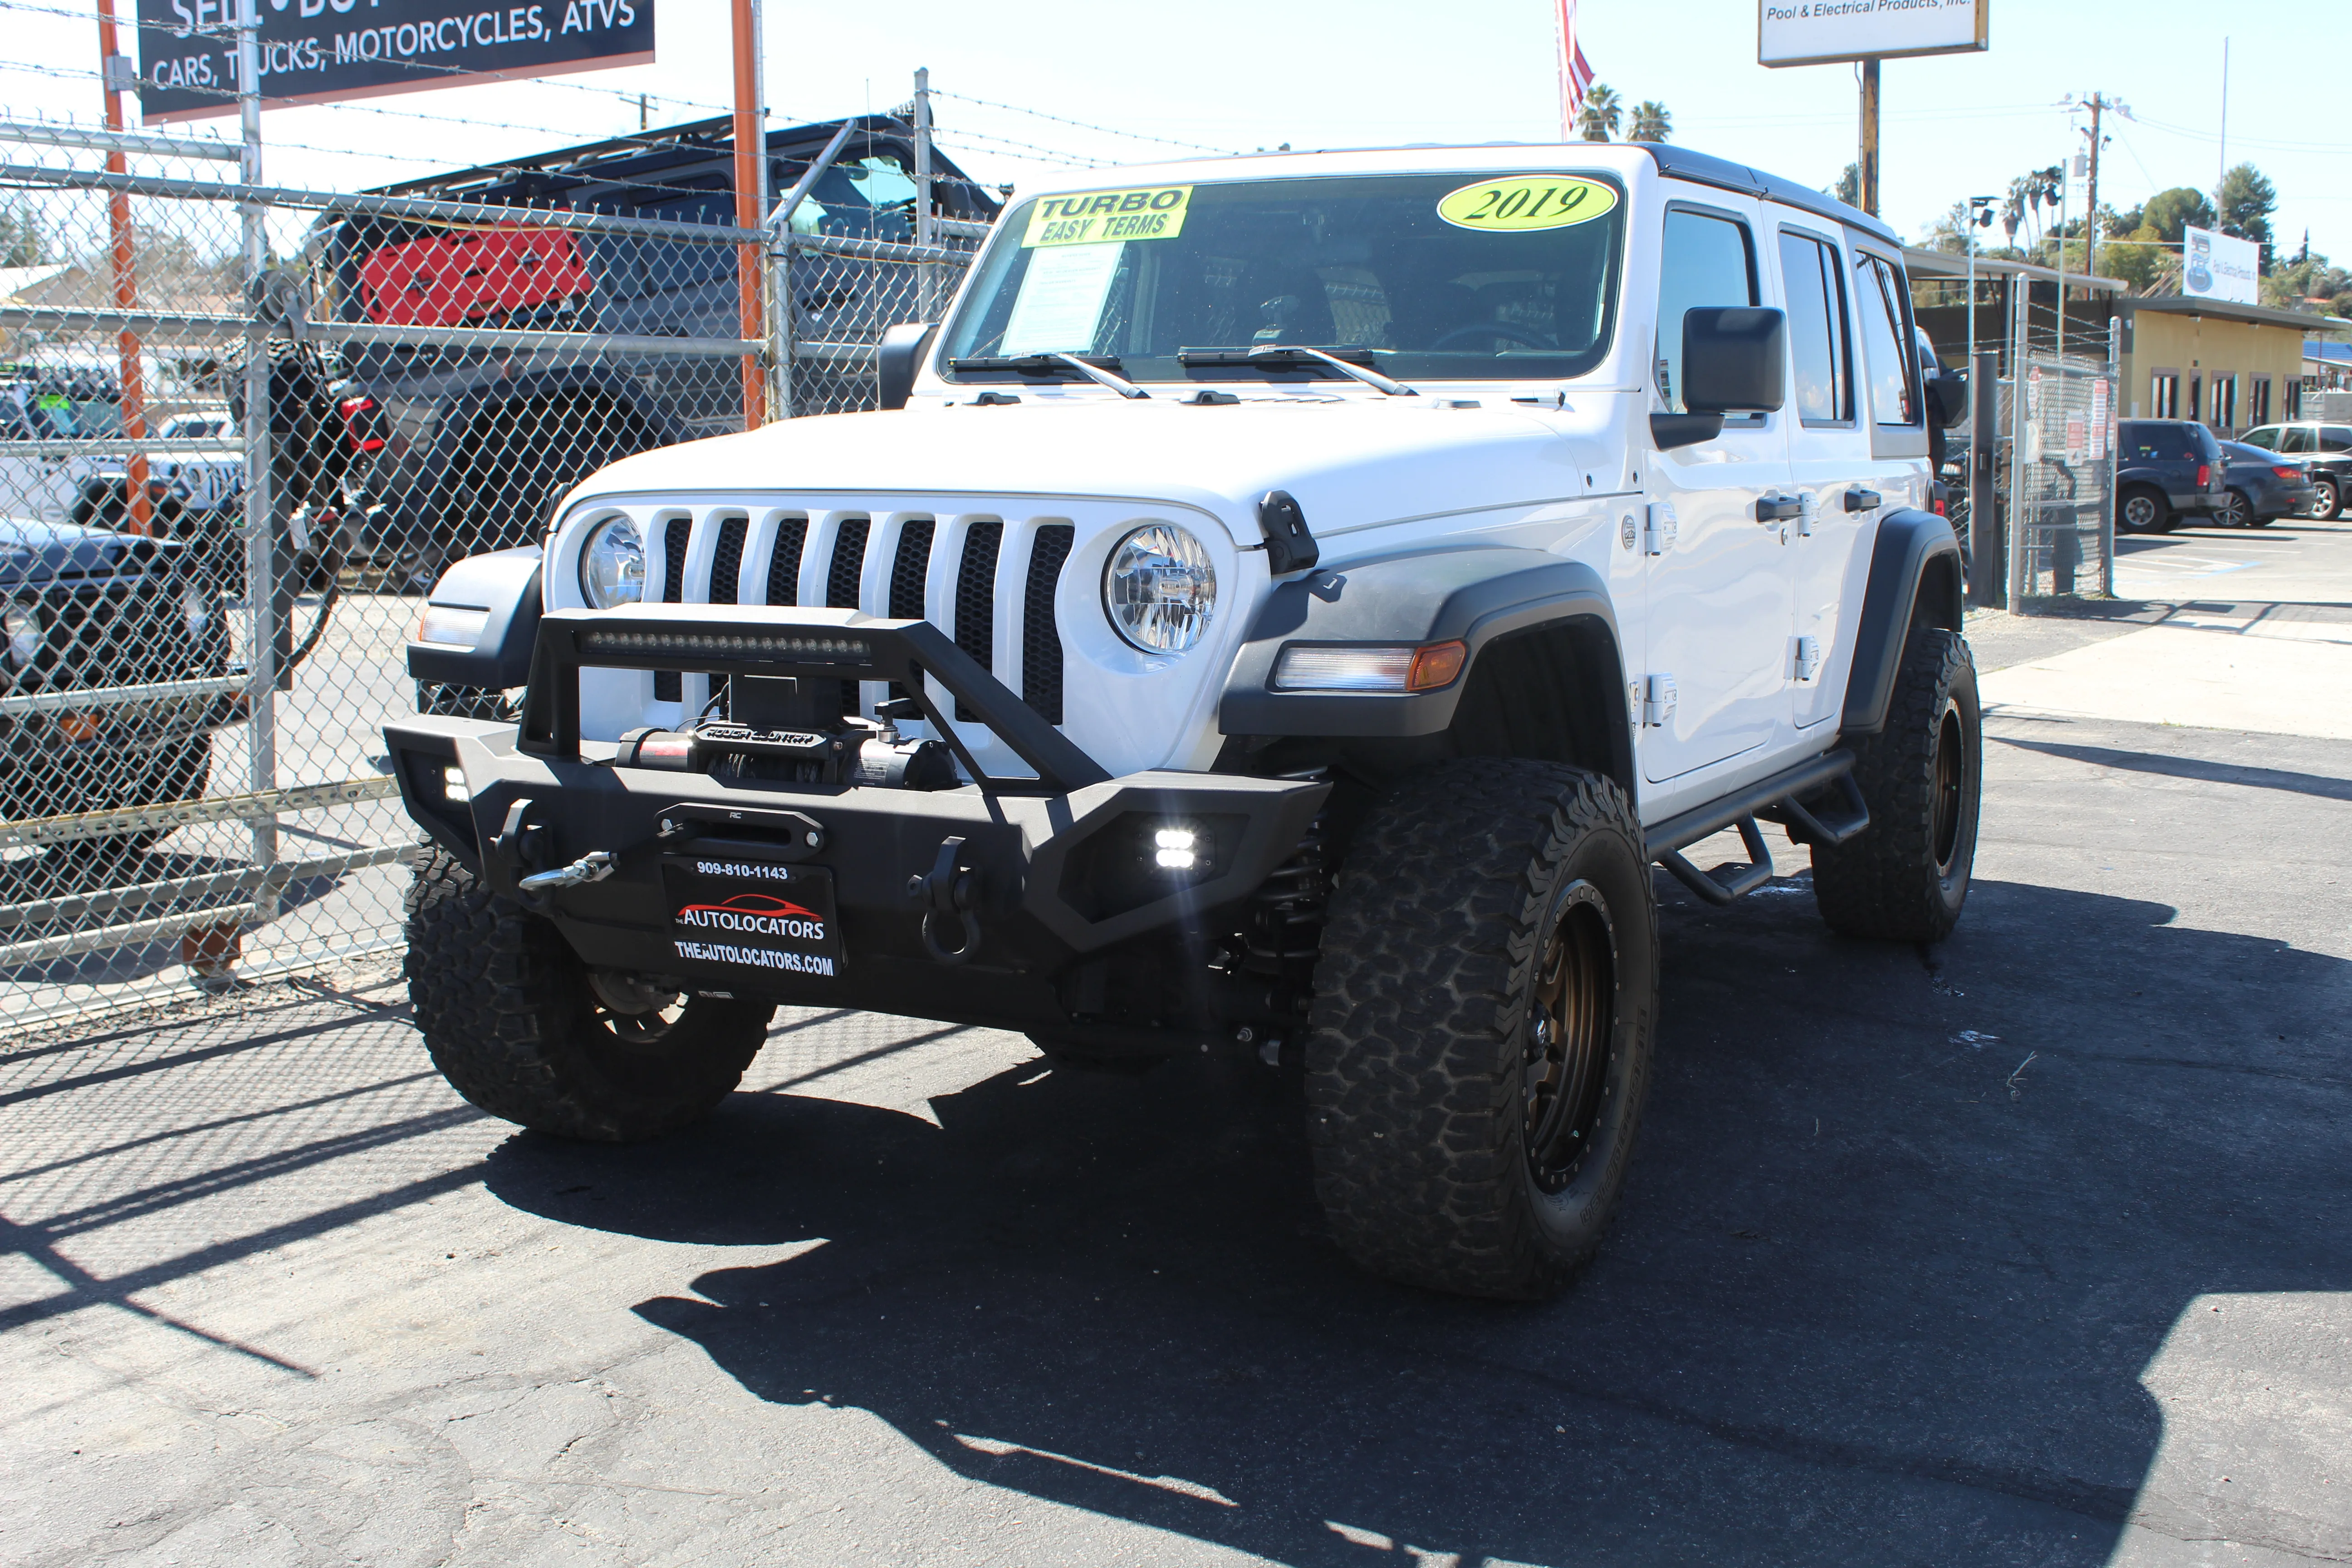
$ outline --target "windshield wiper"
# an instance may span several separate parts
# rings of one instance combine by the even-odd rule
[[[1025,375],[1054,375],[1066,377],[1072,371],[1128,398],[1149,398],[1149,392],[1115,374],[1122,363],[1117,355],[1094,354],[1082,356],[1062,352],[1045,352],[1015,356],[971,356],[953,358],[949,362],[954,370],[975,372],[1012,372]]]
[[[1261,344],[1244,348],[1202,348],[1180,350],[1176,358],[1185,366],[1255,365],[1275,368],[1312,368],[1319,363],[1390,395],[1418,395],[1416,389],[1342,358],[1339,354],[1307,345]],[[1370,350],[1341,350],[1370,358]]]

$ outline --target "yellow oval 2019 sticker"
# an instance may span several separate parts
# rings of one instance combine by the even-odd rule
[[[1438,216],[1450,225],[1463,228],[1520,232],[1551,229],[1579,224],[1604,216],[1617,205],[1617,195],[1610,185],[1588,179],[1560,175],[1525,175],[1494,179],[1459,188],[1444,196],[1437,205]]]
[[[1181,231],[1192,186],[1181,185],[1090,193],[1042,199],[1033,210],[1021,244],[1030,247],[1176,237]]]

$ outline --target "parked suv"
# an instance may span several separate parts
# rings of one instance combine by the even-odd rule
[[[2352,493],[2352,426],[2313,422],[2262,426],[2247,432],[2241,439],[2247,444],[2305,461],[2309,465],[2315,491],[2306,514],[2316,520],[2330,521],[2340,515],[2346,496]]]
[[[385,727],[406,808],[432,838],[412,893],[409,972],[419,1028],[448,1081],[491,1113],[568,1138],[639,1140],[688,1124],[736,1086],[780,1001],[896,1012],[1024,1031],[1062,1068],[1219,1051],[1302,1068],[1318,1187],[1339,1244],[1372,1270],[1464,1293],[1534,1298],[1560,1288],[1593,1252],[1625,1183],[1651,1065],[1661,971],[1653,864],[1715,906],[1772,878],[1767,824],[1811,850],[1812,895],[1832,928],[1853,937],[1932,942],[1960,917],[1976,844],[1982,742],[1953,531],[1928,510],[1930,421],[1960,412],[1952,382],[1921,374],[1896,236],[1810,187],[1671,146],[1576,144],[1281,155],[1092,173],[1034,191],[1000,222],[945,321],[895,329],[881,364],[887,411],[801,420],[619,461],[572,489],[548,545],[462,562],[434,589],[408,657],[420,681],[525,690],[520,721],[427,716]],[[1744,858],[1703,869],[1685,851],[1728,828]]]
[[[735,223],[731,121],[719,118],[392,185],[376,194],[516,206],[511,227],[362,216],[333,219],[314,240],[330,283],[324,310],[339,320],[399,326],[539,328],[652,338],[740,336],[735,247],[531,227],[522,208],[551,207],[725,226]],[[740,361],[642,353],[452,349],[427,344],[349,346],[335,411],[367,459],[359,481],[367,503],[358,547],[370,556],[405,555],[427,584],[446,560],[538,539],[555,500],[582,478],[619,456],[741,426]],[[794,216],[802,232],[903,244],[913,240],[913,132],[893,115],[864,116]],[[871,343],[897,300],[877,261],[835,258],[795,277],[795,330],[807,340]],[[788,192],[843,128],[832,122],[772,132],[767,140],[772,189]],[[1000,202],[935,151],[934,204],[940,216],[986,222]]]
[[[2229,500],[2224,460],[2218,437],[2200,422],[2180,420],[2131,419],[2119,422],[2116,527],[2126,532],[2171,531],[2183,519],[2210,516],[2227,510]]]

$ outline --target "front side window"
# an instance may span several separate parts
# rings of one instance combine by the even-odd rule
[[[1565,379],[1596,368],[1610,346],[1623,220],[1623,193],[1601,176],[1569,174],[1474,178],[1458,173],[1240,181],[1100,191],[1033,199],[1012,209],[946,337],[946,369],[956,381],[1004,382],[1055,352],[1087,355],[1136,381],[1331,378],[1339,374],[1298,357],[1248,351],[1309,346],[1404,379]]]
[[[1799,416],[1805,424],[1834,424],[1853,419],[1853,402],[1843,283],[1835,248],[1806,235],[1783,231],[1780,238]]]
[[[2279,433],[2274,427],[2264,427],[2250,431],[2239,439],[2244,444],[2258,447],[2267,449],[2274,449],[2277,444]],[[2267,392],[2267,383],[2258,384],[2258,393]]]
[[[1880,426],[1916,426],[1919,422],[1916,378],[1919,369],[1916,354],[1905,353],[1900,284],[1891,266],[1881,258],[1864,254],[1855,261],[1856,288],[1873,418]]]
[[[1664,224],[1654,376],[1657,390],[1670,412],[1687,412],[1683,397],[1684,318],[1689,310],[1714,307],[1753,307],[1759,300],[1751,237],[1746,224],[1710,213],[1671,208]]]

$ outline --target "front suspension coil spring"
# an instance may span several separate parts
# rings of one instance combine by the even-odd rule
[[[1311,982],[1311,967],[1319,951],[1319,936],[1329,889],[1322,818],[1318,816],[1311,825],[1296,852],[1271,874],[1252,897],[1250,916],[1242,933],[1245,965],[1249,973],[1272,976],[1290,976],[1302,984]]]

